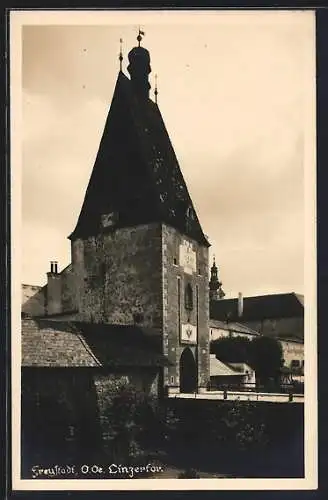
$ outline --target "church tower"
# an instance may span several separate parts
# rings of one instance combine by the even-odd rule
[[[223,299],[225,295],[225,294],[222,288],[222,284],[219,280],[218,275],[218,269],[216,265],[215,258],[214,256],[213,260],[213,264],[211,268],[211,276],[209,284],[209,290],[210,300],[216,300]]]
[[[203,232],[179,166],[157,103],[149,98],[150,85],[148,78],[151,71],[149,51],[140,45],[143,33],[139,31],[138,44],[128,54],[130,79],[120,69],[101,141],[76,227],[70,236],[72,252],[72,267],[76,285],[76,298],[78,317],[81,321],[115,324],[136,325],[158,338],[162,353],[167,356],[170,366],[164,369],[163,384],[184,392],[192,392],[206,388],[209,381],[209,345],[208,242]]]

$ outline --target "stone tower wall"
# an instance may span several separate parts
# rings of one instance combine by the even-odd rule
[[[209,315],[208,274],[208,248],[200,245],[189,238],[183,236],[176,230],[163,224],[163,326],[163,338],[164,352],[174,365],[165,371],[164,381],[168,386],[179,387],[180,382],[179,371],[179,363],[182,352],[186,346],[190,346],[198,365],[198,387],[205,387],[209,381],[209,329],[208,325]],[[195,256],[194,270],[185,268],[183,264],[183,255],[181,255],[181,246],[189,245]],[[189,342],[181,337],[183,326],[189,323],[196,327],[196,342]],[[193,296],[193,309],[189,310],[185,308],[185,291],[188,284],[192,286]]]
[[[157,224],[140,226],[132,228],[121,228],[111,233],[103,234],[83,240],[79,239],[72,242],[73,269],[78,290],[77,297],[79,313],[79,319],[90,322],[104,322],[114,324],[138,324],[161,331],[162,321],[161,225]]]

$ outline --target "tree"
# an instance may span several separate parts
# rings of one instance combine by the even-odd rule
[[[247,363],[255,370],[257,379],[262,383],[267,385],[270,380],[278,384],[280,380],[281,369],[284,363],[281,343],[274,338],[262,336],[254,337],[251,341],[245,337],[238,336],[236,337],[224,337],[211,342],[211,353],[215,354],[218,359],[226,363]]]
[[[274,338],[264,336],[254,337],[251,343],[249,363],[255,371],[257,379],[262,383],[266,384],[271,380],[275,383],[279,383],[281,370],[284,363],[282,344]]]
[[[239,336],[235,337],[226,337],[220,338],[216,340],[211,342],[211,353],[217,355],[215,356],[223,362],[232,363],[236,363],[243,362],[248,363],[250,356],[250,351],[251,343],[248,338]]]

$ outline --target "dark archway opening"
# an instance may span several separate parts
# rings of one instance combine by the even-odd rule
[[[197,367],[192,351],[187,346],[182,353],[180,360],[180,393],[191,393],[196,392],[197,388]]]

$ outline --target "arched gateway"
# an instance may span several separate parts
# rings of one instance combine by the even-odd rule
[[[194,356],[190,348],[188,347],[183,350],[181,355],[179,367],[180,369],[180,393],[192,393],[197,391],[197,367]]]

